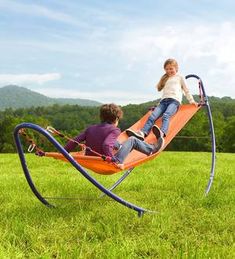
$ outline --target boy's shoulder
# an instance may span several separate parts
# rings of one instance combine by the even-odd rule
[[[101,128],[105,129],[103,128],[112,129],[116,129],[117,127],[117,129],[119,128],[114,125],[115,124],[105,123],[97,123],[99,124],[90,125],[87,129]]]
[[[117,134],[118,136],[121,132],[121,131],[118,127],[113,124],[107,123],[98,123],[100,124],[96,124],[89,126],[86,130],[86,134],[102,134],[107,135],[112,133],[113,134]]]

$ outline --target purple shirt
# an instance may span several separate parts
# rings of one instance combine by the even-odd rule
[[[112,156],[112,154],[113,148],[118,136],[120,135],[121,131],[120,129],[113,124],[105,123],[101,123],[99,124],[93,125],[89,127],[83,132],[74,138],[74,140],[80,143],[80,142],[84,142],[86,146],[90,147],[93,150],[103,155],[108,156]],[[69,141],[65,146],[64,148],[69,152],[73,150],[77,145],[77,144],[71,141]],[[90,155],[94,156],[96,155],[88,150],[87,149],[86,154],[86,155]]]

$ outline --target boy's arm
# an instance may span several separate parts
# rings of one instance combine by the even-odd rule
[[[64,146],[64,148],[67,152],[71,152],[78,144],[71,140]],[[86,131],[84,131],[73,139],[74,140],[79,143],[85,141],[86,137]]]

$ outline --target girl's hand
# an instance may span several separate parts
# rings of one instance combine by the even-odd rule
[[[192,104],[196,106],[197,107],[198,107],[198,103],[194,101],[191,101],[190,104]]]

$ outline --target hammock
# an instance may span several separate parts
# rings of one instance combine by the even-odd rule
[[[70,155],[81,165],[86,168],[91,170],[96,173],[106,175],[113,174],[117,173],[121,171],[115,164],[104,161],[101,157],[84,155],[84,152],[71,152]],[[178,111],[175,115],[171,117],[168,135],[166,135],[164,149],[177,134],[194,115],[200,108],[202,106],[195,107],[195,105],[185,104],[187,105],[181,105]],[[148,156],[136,150],[133,150],[124,161],[124,169],[128,169],[134,167],[143,163],[147,161],[155,158],[160,152]],[[134,130],[138,130],[142,128],[152,111],[149,111],[138,121],[131,127]],[[51,157],[65,161],[69,161],[61,153],[55,152],[46,152],[45,155],[47,157]],[[146,142],[151,143],[156,142],[156,138],[151,130],[151,132],[145,140]],[[128,137],[124,130],[118,137],[118,141],[121,143],[125,141]],[[156,121],[157,126],[161,126],[161,118]]]
[[[154,154],[149,156],[135,150],[132,151],[125,160],[124,169],[128,169],[120,179],[109,188],[105,187],[89,174],[84,168],[87,168],[99,174],[107,175],[117,173],[121,171],[115,164],[106,162],[102,158],[94,156],[86,156],[80,152],[72,153],[69,154],[46,130],[37,125],[30,123],[21,123],[15,127],[14,136],[16,146],[24,173],[28,183],[32,191],[39,200],[45,205],[49,207],[55,207],[47,199],[49,197],[44,197],[37,188],[32,178],[28,168],[22,144],[19,136],[21,131],[27,128],[34,130],[43,135],[51,142],[58,151],[57,153],[53,152],[47,152],[45,157],[51,157],[70,162],[73,167],[74,167],[89,181],[103,193],[124,206],[137,212],[140,217],[146,212],[152,212],[144,208],[138,206],[123,199],[114,193],[113,189],[117,187],[131,172],[136,166],[137,166],[156,157],[160,152]],[[210,176],[205,193],[208,194],[212,185],[215,167],[215,158],[216,150],[214,128],[210,107],[202,81],[197,75],[187,75],[186,78],[196,78],[199,83],[199,88],[201,100],[201,105],[197,107],[193,105],[181,105],[178,111],[170,120],[169,130],[165,142],[164,149],[177,134],[196,113],[201,107],[206,107],[209,122],[212,148],[212,159]],[[151,112],[149,111],[138,121],[131,127],[134,130],[138,130],[142,128]],[[153,143],[157,140],[151,132],[145,140],[147,143]],[[122,132],[118,139],[121,143],[127,139],[126,133]],[[34,145],[33,141],[28,149],[32,151],[35,145]],[[161,118],[155,122],[159,127],[161,124]]]

